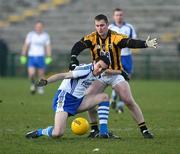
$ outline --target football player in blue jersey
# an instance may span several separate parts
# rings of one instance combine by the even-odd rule
[[[55,112],[55,121],[54,126],[50,126],[44,129],[40,128],[34,131],[32,131],[26,134],[26,138],[37,138],[44,135],[55,138],[61,137],[64,133],[66,126],[67,118],[76,114],[82,112],[86,111],[98,105],[99,105],[98,111],[100,127],[100,133],[95,137],[106,138],[120,138],[114,135],[108,131],[108,127],[107,125],[108,121],[109,109],[109,100],[108,95],[104,93],[92,94],[88,94],[86,95],[85,91],[91,84],[95,80],[101,77],[100,75],[106,70],[105,74],[108,73],[108,68],[110,64],[109,58],[105,56],[99,56],[93,63],[84,65],[78,66],[72,71],[66,73],[62,73],[56,74],[50,77],[46,80],[42,79],[35,84],[38,86],[44,86],[48,84],[59,80],[64,79],[59,87],[57,92],[54,97],[53,104],[53,108]]]
[[[31,82],[30,90],[31,94],[35,94],[36,91],[36,89],[39,94],[43,94],[44,92],[43,87],[40,87],[36,88],[35,84],[35,80],[37,76],[39,79],[44,77],[46,66],[47,65],[49,65],[52,61],[51,55],[52,53],[51,48],[51,44],[50,37],[48,33],[44,31],[44,25],[42,21],[37,21],[34,26],[34,30],[29,32],[27,35],[23,46],[21,55],[20,60],[21,64],[26,64],[27,62],[28,74],[29,79]]]

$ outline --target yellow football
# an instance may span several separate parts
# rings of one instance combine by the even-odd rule
[[[89,123],[85,118],[79,117],[75,119],[74,119],[71,124],[71,129],[74,134],[79,135],[83,135],[87,133],[89,129]]]

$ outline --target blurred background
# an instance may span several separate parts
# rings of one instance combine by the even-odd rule
[[[26,34],[33,29],[35,21],[42,20],[45,24],[45,30],[51,35],[53,63],[48,68],[48,73],[57,72],[68,70],[71,49],[74,43],[79,40],[85,35],[93,31],[94,31],[94,17],[98,14],[102,13],[108,16],[111,23],[112,19],[112,10],[117,7],[119,7],[123,9],[125,13],[125,21],[131,23],[135,28],[139,39],[146,39],[149,34],[152,37],[157,37],[159,44],[157,49],[149,49],[133,50],[134,70],[133,79],[180,79],[180,0],[174,0],[169,1],[165,0],[156,0],[152,1],[146,0],[72,0],[35,0],[31,1],[27,0],[15,0],[11,1],[5,0],[0,0],[0,76],[26,76],[26,71],[25,66],[20,64],[19,59]],[[83,52],[79,57],[80,63],[89,62],[91,61],[89,52]]]

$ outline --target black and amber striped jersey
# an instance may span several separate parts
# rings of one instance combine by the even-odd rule
[[[118,34],[117,32],[110,30],[108,30],[107,37],[104,39],[103,39],[99,36],[97,32],[93,32],[90,34],[85,36],[78,42],[73,46],[71,53],[71,55],[79,55],[80,52],[85,49],[88,48],[90,49],[92,58],[94,60],[98,57],[102,55],[105,55],[109,57],[111,63],[110,65],[110,69],[117,70],[122,70],[121,58],[121,49],[126,47],[133,48],[145,48],[146,46],[145,41],[137,40],[132,39],[123,34]]]
[[[121,57],[121,48],[118,47],[118,43],[124,38],[127,38],[127,36],[122,34],[119,34],[113,31],[109,30],[107,35],[106,39],[102,39],[97,33],[98,32],[92,32],[91,34],[84,36],[84,37],[81,41],[84,43],[89,41],[90,46],[87,46],[90,48],[91,54],[91,55],[93,59],[94,60],[101,55],[105,55],[109,57],[111,63],[110,68],[114,70],[120,70],[122,69],[120,57]]]

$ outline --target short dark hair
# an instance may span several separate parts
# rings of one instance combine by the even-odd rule
[[[110,62],[110,61],[108,57],[104,55],[101,56],[100,56],[94,60],[96,61],[94,62],[97,62],[101,60],[107,65],[108,65],[109,68]]]
[[[104,14],[100,14],[96,16],[95,17],[94,19],[98,21],[103,20],[107,23],[108,23],[108,19],[107,16],[103,15]]]

